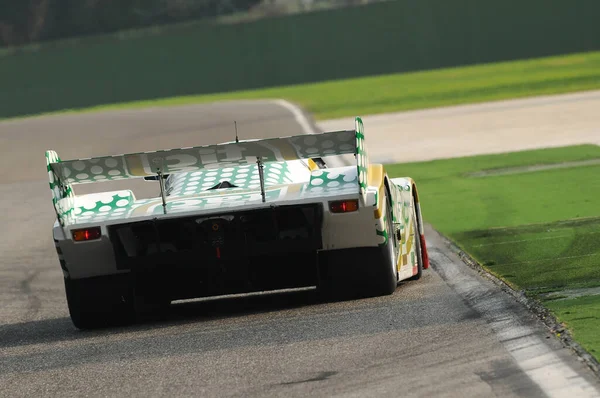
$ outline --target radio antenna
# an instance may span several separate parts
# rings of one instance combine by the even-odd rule
[[[237,123],[238,122],[234,121],[235,131],[235,142],[238,143],[239,143],[238,132],[237,127]]]

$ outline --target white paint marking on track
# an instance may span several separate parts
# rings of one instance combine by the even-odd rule
[[[296,105],[288,101],[281,99],[273,100],[274,103],[285,108],[291,112],[294,116],[296,121],[302,128],[305,134],[315,134],[316,132],[313,126],[309,121],[302,110]]]
[[[271,101],[275,104],[281,106],[290,111],[293,115],[296,121],[301,127],[305,134],[317,134],[317,132],[302,110],[296,105],[288,101],[281,99]],[[326,163],[333,167],[342,167],[351,165],[353,163],[347,155],[341,155],[339,156],[330,156],[326,158]]]
[[[481,314],[497,337],[519,366],[533,382],[537,384],[548,397],[600,397],[600,393],[596,388],[564,362],[540,336],[539,331],[528,325],[528,321],[522,314],[525,309],[490,282],[477,278],[475,273],[468,269],[456,255],[448,250],[439,235],[428,227],[428,235],[431,245],[430,257],[435,271],[439,273],[448,284],[463,297],[474,310]]]

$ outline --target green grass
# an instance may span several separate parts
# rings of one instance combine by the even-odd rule
[[[543,299],[540,293],[553,291],[568,298],[568,290],[600,286],[600,208],[598,200],[600,196],[600,164],[595,160],[600,159],[600,147],[592,145],[570,147],[404,164],[388,166],[392,176],[410,176],[416,179],[425,219],[469,253],[487,269],[517,289],[523,289],[529,294]],[[598,308],[600,301],[595,296],[575,299],[545,301],[561,320],[566,321],[576,335],[600,359],[600,339],[592,337],[600,334],[598,317],[585,315]],[[564,167],[533,171],[525,166],[557,165]],[[497,173],[509,169],[510,174]]]
[[[98,106],[75,110],[79,112],[155,106],[170,106],[197,103],[246,99],[267,99],[282,98],[298,103],[319,119],[323,119],[398,111],[532,96],[546,94],[553,94],[596,89],[600,89],[600,51],[580,54],[473,66],[341,80],[310,84],[218,94],[167,98],[155,100],[130,102]]]
[[[508,282],[533,293],[543,291],[600,286],[600,246],[598,242],[600,238],[600,217],[594,217],[560,222],[541,224],[531,224],[519,227],[486,229],[455,234],[454,239],[493,273],[504,278]]]
[[[564,322],[567,327],[573,331],[574,338],[591,354],[597,359],[600,358],[600,295],[576,298],[569,300],[559,300],[546,303],[546,306],[550,309]]]
[[[575,218],[600,216],[600,207],[597,199],[600,194],[600,165],[545,170],[536,172],[471,178],[467,175],[478,171],[523,166],[600,159],[600,147],[592,144],[572,147],[519,152],[507,154],[481,156],[394,165],[388,166],[392,175],[407,175],[416,179],[426,218],[443,233],[451,237],[469,231],[487,229],[494,227],[514,227],[526,224],[551,222]]]

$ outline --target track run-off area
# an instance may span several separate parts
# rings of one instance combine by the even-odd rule
[[[0,396],[359,396],[466,396],[589,397],[600,396],[599,379],[569,350],[563,347],[535,316],[488,280],[462,263],[432,228],[426,230],[432,265],[420,281],[402,283],[392,296],[334,303],[320,303],[312,290],[173,304],[169,319],[125,327],[91,331],[78,331],[69,320],[60,268],[50,233],[54,217],[45,168],[44,150],[53,149],[64,159],[217,143],[235,139],[233,120],[237,121],[240,139],[263,138],[353,128],[352,118],[315,123],[294,105],[283,101],[251,101],[80,114],[67,114],[0,122],[0,204],[4,210],[0,244]],[[371,116],[364,116],[366,141],[372,162],[403,162],[585,143],[600,144],[600,92],[584,93]],[[128,181],[138,196],[156,195],[154,184]],[[106,190],[124,187],[121,182],[75,188],[83,194],[85,189]],[[399,158],[401,145],[410,147],[410,158]]]

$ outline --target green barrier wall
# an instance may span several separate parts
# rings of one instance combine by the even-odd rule
[[[543,56],[600,49],[600,0],[509,0],[497,1],[467,0],[399,0],[360,7],[286,17],[234,25],[202,25],[169,29],[159,35],[125,39],[110,37],[86,39],[72,45],[43,46],[39,50],[0,57],[0,117],[4,117],[135,100],[256,88],[433,68]]]

